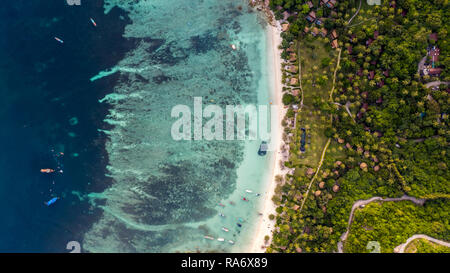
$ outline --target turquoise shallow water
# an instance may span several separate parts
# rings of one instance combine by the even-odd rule
[[[128,12],[133,23],[126,27],[125,37],[139,41],[137,48],[127,53],[125,58],[116,66],[92,76],[91,81],[101,81],[113,74],[119,74],[119,82],[111,92],[98,102],[110,105],[109,115],[105,118],[105,128],[100,128],[109,138],[105,146],[109,157],[108,175],[113,181],[109,188],[100,193],[92,193],[88,195],[92,205],[103,209],[103,215],[84,236],[82,244],[84,250],[95,252],[239,251],[245,248],[253,234],[261,200],[254,193],[263,193],[270,158],[256,156],[260,141],[176,141],[171,138],[171,127],[175,119],[171,118],[171,108],[178,104],[193,106],[193,97],[202,97],[204,104],[215,104],[220,106],[246,104],[269,104],[268,64],[266,50],[266,25],[261,15],[247,8],[247,0],[195,0],[191,1],[169,0],[135,1],[109,0],[104,2],[106,14],[115,5]],[[206,240],[203,235],[225,238],[225,242]],[[237,45],[238,50],[232,50],[231,44]],[[236,241],[235,245],[229,244],[228,240]],[[222,231],[222,227],[229,228],[228,232]],[[242,201],[245,196],[250,202]]]

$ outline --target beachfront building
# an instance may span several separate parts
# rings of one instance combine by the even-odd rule
[[[325,22],[325,18],[320,18],[316,19],[316,22],[315,23],[320,26],[321,25]]]
[[[441,75],[442,69],[440,68],[429,68],[431,69],[426,69],[424,70],[424,74],[426,75],[429,74],[428,75],[437,77]],[[428,74],[425,74],[425,70],[427,73]]]
[[[316,15],[314,11],[311,11],[306,17],[307,20],[312,23],[315,22],[316,18]]]
[[[319,33],[319,29],[317,27],[313,27],[311,31],[311,33],[313,36],[317,36]]]
[[[336,5],[336,0],[329,0],[325,5],[329,8],[334,8]]]
[[[298,83],[298,79],[295,77],[294,77],[290,79],[290,85],[297,85]]]
[[[286,70],[290,72],[295,74],[296,73],[298,72],[298,67],[295,65],[289,65],[285,67]]]
[[[434,42],[435,44],[438,40],[438,36],[437,33],[431,33],[429,36],[429,40]]]
[[[334,0],[321,0],[320,3],[320,5],[324,6],[322,5],[324,5],[329,8],[334,8],[336,6],[336,2],[338,1]]]
[[[290,61],[291,62],[295,62],[297,59],[297,57],[295,53],[291,53],[290,56],[289,62]]]
[[[333,29],[330,36],[332,40],[339,38],[338,37],[337,33],[335,29]]]
[[[320,30],[320,34],[322,37],[326,37],[327,33],[328,33],[326,29],[324,28]]]
[[[332,41],[331,44],[332,48],[338,48],[339,47],[337,39],[336,39]]]
[[[286,51],[289,53],[295,52],[295,48],[293,44],[291,44],[291,45]]]

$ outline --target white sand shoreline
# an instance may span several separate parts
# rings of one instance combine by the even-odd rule
[[[280,166],[281,155],[280,148],[282,144],[282,137],[283,129],[281,123],[286,111],[282,104],[282,74],[281,67],[282,63],[281,56],[281,52],[278,48],[281,43],[281,39],[280,35],[281,31],[281,27],[277,21],[276,23],[276,27],[269,25],[268,28],[268,43],[271,49],[270,56],[271,60],[269,60],[270,64],[273,68],[271,72],[274,77],[271,88],[272,94],[273,104],[279,106],[277,124],[272,124],[272,128],[274,145],[273,158],[271,163],[272,165],[267,177],[267,187],[264,196],[264,202],[262,206],[262,216],[259,218],[253,239],[249,247],[248,252],[255,253],[260,253],[265,252],[265,248],[262,247],[266,245],[264,238],[267,234],[271,238],[275,223],[275,221],[269,220],[269,214],[275,214],[276,205],[271,201],[274,194],[276,185],[275,178],[278,175],[283,173]]]

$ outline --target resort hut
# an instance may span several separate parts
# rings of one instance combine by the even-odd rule
[[[314,3],[313,5],[312,1],[308,1],[306,4],[308,5],[309,9],[312,9],[314,7]]]
[[[293,65],[289,67],[288,70],[289,72],[293,73],[297,73],[298,71],[298,67],[294,65]]]
[[[339,186],[336,184],[335,184],[332,189],[334,191],[332,192],[336,192],[335,193],[339,191]]]
[[[294,77],[290,79],[290,85],[294,85],[298,84],[298,79],[295,77]]]
[[[321,195],[321,191],[320,190],[316,190],[318,191],[315,191],[314,195],[317,197],[319,197]]]
[[[314,173],[314,169],[310,168],[308,168],[306,172],[306,173],[308,176],[312,176]]]
[[[338,141],[337,139],[338,143],[342,144],[346,141],[344,139],[340,138],[338,138]]]
[[[322,37],[325,37],[327,34],[327,30],[324,28],[320,30],[320,33]]]
[[[336,4],[336,0],[329,0],[325,5],[329,8],[334,8]]]
[[[285,32],[289,29],[289,25],[290,24],[286,23],[281,25],[282,27],[282,31]]]
[[[441,68],[431,68],[428,70],[428,74],[432,76],[439,76],[441,74],[442,70]]]
[[[367,164],[364,162],[363,161],[360,165],[360,167],[362,170],[366,170],[367,168]]]
[[[294,45],[291,45],[286,51],[290,53],[295,52],[295,50]]]
[[[338,48],[339,47],[337,39],[336,39],[331,42],[332,48]]]
[[[438,38],[438,37],[437,33],[431,33],[429,36],[429,40],[432,41],[437,42]]]
[[[306,17],[307,20],[312,23],[313,22],[316,20],[316,15],[314,11],[311,11]]]
[[[289,12],[288,11],[284,11],[283,14],[283,20],[285,21],[291,16]]]
[[[315,20],[317,21],[315,23],[318,25],[322,25],[325,20],[325,18],[321,17],[323,18],[319,18]]]
[[[377,166],[373,166],[375,167],[373,168],[375,172],[378,172],[380,170],[380,166],[379,165],[375,165]]]
[[[333,29],[331,33],[331,35],[330,35],[332,40],[339,38],[338,37],[337,33],[335,29]]]
[[[357,152],[358,154],[362,154],[364,151],[365,150],[361,147],[357,147]]]
[[[301,207],[298,205],[294,205],[293,208],[293,210],[297,210]]]
[[[323,181],[322,180],[319,184],[319,188],[322,189],[325,187],[325,182]]]
[[[317,27],[313,27],[311,31],[311,33],[313,36],[317,36],[319,33],[319,29]]]
[[[295,53],[291,53],[290,56],[290,57],[289,61],[294,62],[297,60],[297,57]]]
[[[367,159],[368,157],[369,159],[370,153],[369,151],[365,151],[364,154],[364,155]]]

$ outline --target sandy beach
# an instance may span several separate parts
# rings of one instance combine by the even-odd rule
[[[280,148],[282,144],[282,136],[283,130],[281,123],[286,111],[282,104],[282,88],[283,86],[281,81],[282,77],[281,66],[282,65],[281,52],[278,48],[281,43],[281,39],[280,35],[281,31],[281,27],[277,21],[275,26],[269,26],[268,31],[268,42],[272,50],[271,55],[272,60],[270,60],[273,69],[272,73],[274,77],[272,84],[272,92],[271,96],[274,104],[279,106],[278,119],[277,124],[273,124],[272,127],[274,146],[273,156],[271,164],[271,169],[268,175],[268,185],[264,197],[264,202],[262,206],[262,215],[259,220],[252,243],[250,245],[248,252],[255,253],[260,253],[265,252],[265,246],[269,246],[270,240],[266,245],[264,238],[268,234],[271,238],[274,227],[275,221],[269,220],[269,214],[275,214],[276,205],[271,201],[276,187],[275,176],[285,173],[281,170],[280,165],[281,156]]]

